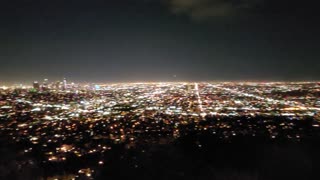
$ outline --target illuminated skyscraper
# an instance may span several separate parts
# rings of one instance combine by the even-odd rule
[[[44,79],[42,87],[42,90],[48,90],[48,79]]]
[[[189,84],[187,86],[187,93],[189,94],[193,94],[193,87],[194,89],[193,85]]]
[[[63,83],[63,90],[66,90],[67,88],[67,82],[66,78],[64,78]]]
[[[39,85],[38,81],[34,81],[33,84],[33,88],[37,90],[40,90],[40,83]]]
[[[56,90],[60,89],[60,81],[56,81],[53,85],[54,89],[56,89]]]

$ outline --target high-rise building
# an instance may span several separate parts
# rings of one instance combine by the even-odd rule
[[[42,90],[48,90],[48,79],[44,79],[42,86]]]
[[[193,89],[194,89],[193,85],[189,84],[187,86],[187,93],[189,94],[193,94]]]
[[[66,90],[67,88],[67,82],[66,78],[64,78],[63,83],[63,90]]]
[[[47,87],[48,83],[48,79],[44,79],[43,85],[46,85]]]
[[[39,85],[38,81],[34,81],[33,84],[33,88],[37,90],[40,90],[40,83]]]
[[[54,84],[54,89],[58,90],[59,88],[60,90],[60,81],[56,81]]]

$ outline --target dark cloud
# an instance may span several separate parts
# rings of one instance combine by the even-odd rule
[[[264,1],[262,0],[169,0],[169,3],[170,7],[174,13],[181,14],[186,14],[190,16],[191,18],[196,19],[204,19],[210,17],[214,17],[229,16],[236,15],[241,12],[254,8],[258,5]]]

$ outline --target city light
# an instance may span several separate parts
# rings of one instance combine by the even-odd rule
[[[58,83],[45,80],[45,89],[41,83],[35,83],[33,88],[1,88],[0,113],[0,130],[2,137],[8,137],[12,143],[21,145],[21,154],[29,155],[35,152],[39,153],[39,157],[46,157],[40,162],[58,164],[91,158],[94,165],[78,170],[78,176],[93,177],[98,167],[108,166],[108,159],[104,158],[106,153],[112,152],[115,145],[123,145],[127,150],[138,148],[144,143],[151,144],[169,144],[183,137],[196,133],[207,133],[215,136],[225,143],[239,137],[267,137],[271,142],[285,139],[294,142],[299,142],[320,131],[319,115],[320,105],[319,93],[320,87],[317,83],[288,83],[284,82],[270,83],[235,83],[229,82],[215,83],[205,82],[201,83],[193,82],[188,83],[184,82],[138,83],[100,84],[98,89],[96,84],[88,84],[82,85],[74,83],[70,87],[66,80],[62,83]],[[205,145],[195,142],[198,149],[205,149]],[[141,166],[136,164],[132,166],[137,169]]]

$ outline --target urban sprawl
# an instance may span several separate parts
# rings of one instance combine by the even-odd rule
[[[14,144],[22,155],[28,156],[36,153],[41,165],[49,167],[81,159],[90,159],[87,164],[82,164],[70,174],[70,179],[80,178],[93,178],[98,168],[106,164],[106,154],[116,145],[123,145],[126,149],[139,148],[142,152],[144,146],[151,144],[168,144],[191,133],[208,133],[226,142],[238,137],[262,137],[271,141],[302,141],[315,134],[319,134],[320,124],[320,84],[315,82],[268,82],[264,83],[252,82],[192,82],[146,83],[94,84],[84,84],[68,83],[66,79],[61,82],[49,82],[46,78],[43,83],[36,82],[30,87],[19,86],[15,87],[0,87],[0,135],[2,140]],[[199,142],[196,147],[202,148]],[[22,161],[18,163],[34,163]]]

